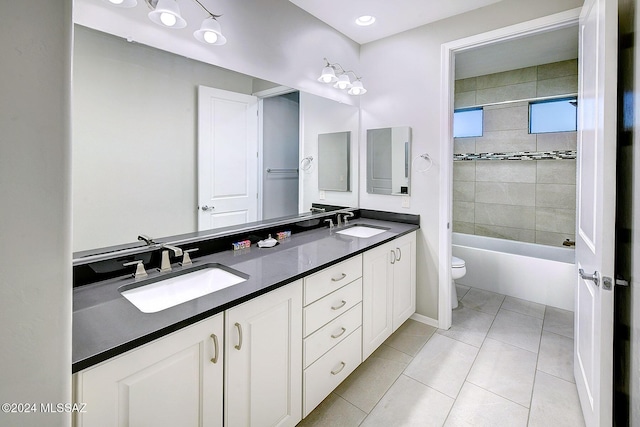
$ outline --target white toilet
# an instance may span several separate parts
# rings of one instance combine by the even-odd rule
[[[456,288],[455,284],[455,280],[464,277],[466,273],[466,268],[465,261],[452,255],[451,261],[452,277],[451,285],[452,284],[451,298],[452,309],[456,309],[458,306],[458,301]]]

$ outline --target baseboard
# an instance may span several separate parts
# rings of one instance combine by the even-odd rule
[[[438,320],[416,313],[415,313],[410,316],[410,318],[414,320],[434,327],[439,328],[439,324]]]

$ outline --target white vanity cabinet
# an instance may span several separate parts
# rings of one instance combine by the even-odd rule
[[[363,361],[380,345],[403,323],[415,312],[416,300],[415,294],[416,284],[416,231],[399,238],[364,253],[363,260],[363,323],[362,327],[363,339]]]
[[[185,328],[80,372],[74,374],[74,401],[86,403],[85,413],[77,413],[73,423],[78,427],[139,426],[170,427],[182,425],[197,426],[222,426],[223,386],[223,313]]]
[[[241,426],[295,426],[302,417],[302,280],[298,280],[226,311],[225,376],[225,425],[230,427]]]
[[[303,310],[304,327],[303,352],[304,367],[303,378],[303,413],[305,417],[349,375],[362,362],[361,354],[362,336],[361,332],[362,316],[362,256],[359,255],[327,268],[304,279],[304,294],[305,306]]]

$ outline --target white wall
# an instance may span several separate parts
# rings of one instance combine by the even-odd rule
[[[442,143],[439,139],[440,125],[440,68],[441,45],[444,43],[581,6],[583,2],[579,0],[505,0],[493,5],[405,32],[391,37],[361,46],[361,74],[367,78],[368,93],[361,98],[361,139],[366,133],[366,129],[407,125],[412,127],[412,156],[428,153],[435,161],[433,168],[423,174],[412,171],[411,184],[410,208],[401,208],[402,197],[366,194],[366,170],[360,171],[360,207],[365,208],[420,214],[422,231],[419,235],[417,246],[417,313],[433,319],[438,319],[438,262],[439,228],[447,220],[439,217],[439,205],[441,180],[448,178],[440,176],[439,158]],[[360,150],[360,164],[366,164],[366,148]]]
[[[192,34],[206,16],[195,2],[180,2],[181,12],[190,26],[182,30],[174,30],[163,28],[151,22],[146,16],[149,10],[144,1],[140,1],[134,9],[115,8],[102,1],[90,0],[75,0],[74,19],[77,23],[125,38],[129,37],[138,42],[163,49],[205,62],[318,95],[357,105],[359,99],[317,81],[324,64],[323,57],[343,65],[346,69],[359,70],[359,45],[287,0],[263,0],[257,1],[217,0],[209,5],[214,13],[223,15],[219,20],[228,42],[222,46],[209,46],[196,41]]]
[[[73,89],[73,248],[74,252],[136,241],[138,234],[145,234],[155,238],[192,232],[197,229],[197,86],[202,85],[247,94],[252,94],[254,78],[139,44],[76,25],[74,40]]]
[[[71,0],[0,2],[0,113],[0,242],[0,343],[0,402],[71,403],[71,265],[70,222],[71,216],[70,193],[70,103]],[[0,425],[41,426],[70,425],[70,416],[66,414],[6,414],[0,411]]]
[[[328,99],[306,93],[300,92],[300,126],[301,141],[300,160],[310,155],[314,159],[310,169],[306,171],[300,170],[300,178],[304,184],[300,186],[301,192],[300,199],[301,203],[300,212],[309,211],[312,203],[317,203],[350,207],[358,207],[358,187],[352,183],[350,192],[331,191],[324,191],[325,198],[321,200],[318,188],[318,135],[321,134],[350,131],[350,147],[351,151],[350,160],[351,164],[350,179],[351,183],[357,182],[358,173],[359,131],[359,108],[350,105],[337,103]]]

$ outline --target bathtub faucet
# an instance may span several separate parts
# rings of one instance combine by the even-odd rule
[[[575,241],[571,241],[570,239],[566,239],[563,243],[562,242],[563,246],[572,247],[570,246],[575,246]]]

